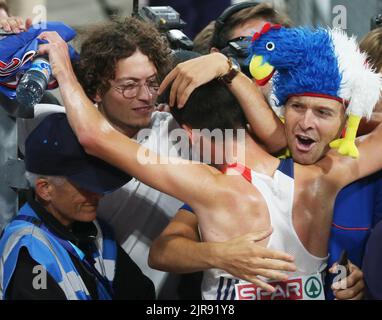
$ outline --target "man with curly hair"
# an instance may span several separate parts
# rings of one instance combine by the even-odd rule
[[[81,49],[81,58],[76,67],[76,72],[88,96],[98,105],[109,121],[123,133],[130,137],[134,137],[140,129],[149,127],[151,123],[157,96],[157,89],[161,79],[168,71],[170,64],[169,56],[170,50],[155,28],[134,18],[129,18],[122,22],[115,22],[97,27],[89,33],[90,35],[83,43]],[[158,117],[159,113],[153,116]]]
[[[161,141],[167,137],[167,132],[178,126],[169,113],[155,112],[155,107],[160,81],[170,68],[170,51],[164,39],[154,27],[135,18],[128,18],[124,21],[107,23],[92,30],[81,45],[81,58],[76,67],[76,72],[86,93],[104,115],[112,126],[122,133],[151,149],[168,155],[168,149]],[[97,214],[111,225],[117,239],[124,249],[154,283],[159,298],[176,298],[177,279],[169,278],[168,274],[150,268],[147,263],[149,250],[152,242],[166,226],[179,207],[180,201],[147,186],[139,181],[134,179],[118,190],[104,197],[100,203]],[[168,147],[172,146],[169,142]]]

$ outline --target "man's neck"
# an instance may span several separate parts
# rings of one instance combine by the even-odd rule
[[[28,194],[28,203],[40,218],[46,223],[50,226],[53,226],[56,231],[58,227],[61,230],[69,230],[73,224],[75,220],[71,220],[64,217],[50,204],[34,194]]]
[[[54,217],[60,224],[66,228],[70,229],[71,225],[73,224],[74,220],[69,219],[65,217],[59,212],[50,204],[43,204],[38,201],[36,202],[38,202],[42,205],[44,209]]]
[[[137,134],[141,128],[140,128],[129,126],[121,122],[122,123],[117,123],[116,121],[112,121],[109,116],[105,109],[103,107],[102,103],[97,103],[97,107],[98,109],[112,126],[115,129],[124,135],[130,138],[134,138]]]
[[[216,167],[220,170],[231,164],[238,163],[242,164],[251,169],[257,172],[272,176],[279,163],[279,160],[268,153],[256,142],[253,139],[247,132],[246,132],[244,141],[239,141],[235,140],[232,144],[232,147],[236,156],[234,161],[224,158],[224,165],[217,165]]]
[[[130,138],[134,138],[137,134],[139,132],[140,128],[135,128],[127,126],[125,126],[121,127],[113,123],[108,120],[109,123],[117,130],[126,136]]]
[[[97,235],[97,229],[94,223],[90,222],[70,221],[66,218],[64,218],[53,208],[36,196],[28,195],[28,202],[32,209],[50,231],[57,236],[62,239],[68,240],[77,246],[82,250],[84,249],[83,245],[93,241]]]

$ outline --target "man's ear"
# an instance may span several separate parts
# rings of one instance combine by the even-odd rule
[[[191,142],[192,142],[192,140],[193,136],[191,127],[185,124],[182,124],[181,127],[187,134],[188,137]]]
[[[43,178],[38,178],[35,184],[35,191],[37,196],[41,199],[48,202],[50,201],[52,196],[51,195],[52,188],[53,186],[52,185],[47,179]]]
[[[96,92],[92,99],[93,99],[94,102],[98,104],[102,102],[102,96],[103,96],[99,88],[96,91]]]
[[[93,101],[97,103],[99,103],[103,100],[102,99],[98,92],[96,92],[98,93],[94,96]]]
[[[200,130],[193,130],[190,126],[186,124],[183,124],[181,125],[182,129],[186,132],[189,139],[191,143],[191,145],[195,145],[199,143],[200,143],[200,138],[201,140],[200,134]]]
[[[210,49],[210,53],[220,52],[220,50],[215,47],[211,47]]]

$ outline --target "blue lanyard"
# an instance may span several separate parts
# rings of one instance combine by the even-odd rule
[[[19,215],[14,218],[14,220],[25,221],[30,222],[37,226],[48,233],[60,243],[68,253],[77,258],[90,273],[96,276],[97,280],[101,283],[110,299],[113,297],[113,289],[110,283],[94,266],[94,261],[89,262],[82,250],[69,241],[58,237],[58,236],[51,232],[47,226],[40,220],[34,217],[30,216],[23,215]],[[96,246],[92,243],[93,249]]]

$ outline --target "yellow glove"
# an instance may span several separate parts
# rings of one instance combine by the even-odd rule
[[[285,148],[282,153],[281,153],[276,157],[279,159],[286,159],[291,158],[291,153],[289,149],[287,148]]]
[[[359,152],[355,144],[355,140],[358,129],[361,119],[361,117],[350,114],[348,119],[346,133],[344,139],[338,139],[330,143],[330,147],[334,149],[338,149],[338,151],[341,155],[348,156],[355,158],[359,158]]]

